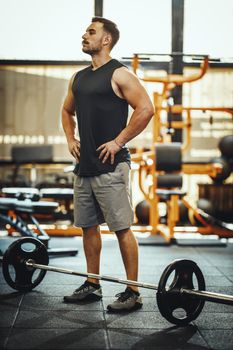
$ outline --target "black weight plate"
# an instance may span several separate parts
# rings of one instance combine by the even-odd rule
[[[44,244],[39,240],[35,238],[30,237],[26,237],[18,240],[12,243],[8,248],[4,254],[2,264],[3,274],[6,281],[12,288],[17,290],[23,292],[29,291],[35,288],[43,279],[46,273],[46,270],[38,270],[26,266],[25,261],[32,259],[36,263],[46,265],[48,265],[49,259],[47,250]]]
[[[158,307],[162,316],[170,322],[180,326],[184,326],[196,319],[203,309],[205,301],[180,292],[180,288],[201,290],[205,291],[205,282],[204,277],[200,269],[195,262],[188,260],[176,260],[165,269],[160,279],[158,287],[157,300]],[[168,279],[173,275],[175,276],[169,286],[167,285]],[[194,278],[195,278],[197,285],[196,289],[194,286]]]

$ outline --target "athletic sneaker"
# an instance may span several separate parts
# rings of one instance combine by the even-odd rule
[[[67,302],[73,303],[81,301],[96,301],[101,299],[102,297],[102,290],[100,285],[85,281],[85,283],[75,290],[72,295],[68,296],[64,296],[64,301]]]
[[[113,303],[108,305],[107,308],[109,311],[114,312],[131,311],[136,310],[142,307],[143,303],[142,304],[142,299],[139,293],[138,292],[134,292],[131,288],[127,287],[124,292],[117,294],[116,295],[117,299]]]

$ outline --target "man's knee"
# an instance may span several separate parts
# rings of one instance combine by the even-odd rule
[[[131,230],[130,228],[131,227],[127,228],[121,230],[115,231],[116,235],[119,236],[126,235],[133,232]]]
[[[95,234],[100,232],[100,230],[99,225],[93,225],[95,226],[85,227],[82,228],[83,232],[84,235],[91,234]]]

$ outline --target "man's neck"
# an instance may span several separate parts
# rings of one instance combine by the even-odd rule
[[[106,55],[93,55],[92,58],[92,62],[93,70],[95,70],[107,63],[113,58],[108,54]]]

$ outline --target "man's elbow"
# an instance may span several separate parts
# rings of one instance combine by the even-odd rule
[[[147,105],[145,109],[145,113],[147,117],[148,121],[149,120],[153,117],[155,112],[154,108],[152,104],[148,104],[150,105]]]
[[[66,115],[71,116],[75,116],[75,114],[74,110],[72,110],[68,108],[66,107],[68,106],[63,105],[61,111],[63,116],[68,116]]]

